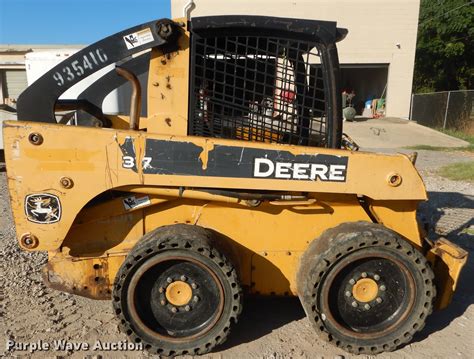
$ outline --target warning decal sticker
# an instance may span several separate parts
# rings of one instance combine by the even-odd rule
[[[129,50],[145,44],[153,41],[153,35],[150,29],[151,28],[148,28],[123,36],[124,41],[126,45]]]
[[[145,206],[150,204],[150,200],[148,196],[143,196],[145,197],[138,198],[134,196],[133,196],[123,199],[123,204],[126,211],[139,207]]]

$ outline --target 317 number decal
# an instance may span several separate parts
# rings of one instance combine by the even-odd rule
[[[89,70],[92,72],[92,70],[97,69],[107,62],[108,58],[107,54],[100,48],[99,48],[94,51],[90,51],[86,54],[84,54],[82,58],[74,61],[68,65],[64,66],[61,71],[58,71],[53,74],[53,78],[56,82],[58,86],[63,86],[67,82],[72,82],[81,77]]]
[[[122,167],[127,169],[134,168],[135,166],[135,157],[129,156],[123,156],[122,159]],[[151,157],[144,157],[142,161],[142,168],[145,169],[150,168],[152,159]]]

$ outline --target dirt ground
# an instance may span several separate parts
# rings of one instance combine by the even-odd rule
[[[16,242],[6,190],[6,173],[0,171],[0,357],[22,357],[26,355],[35,358],[51,357],[94,358],[124,358],[149,357],[145,352],[119,352],[95,350],[82,351],[64,350],[36,351],[31,354],[24,351],[6,350],[7,340],[26,343],[42,341],[54,345],[54,341],[66,340],[72,343],[88,343],[92,348],[98,340],[102,343],[123,341],[127,338],[118,331],[111,305],[108,301],[96,301],[48,289],[42,283],[40,271],[47,258],[43,253],[28,253],[20,251]],[[438,233],[454,241],[470,252],[471,256],[462,276],[457,293],[450,307],[429,317],[425,329],[415,337],[412,343],[395,352],[377,356],[383,358],[472,358],[474,354],[474,343],[472,335],[474,330],[474,236],[460,232],[474,223],[474,183],[455,182],[436,176],[436,168],[444,164],[472,159],[474,155],[465,153],[420,151],[418,165],[429,192],[430,200],[421,206],[421,214],[435,226]],[[352,356],[316,338],[297,299],[268,299],[247,299],[244,304],[244,312],[226,342],[204,358],[348,358]]]

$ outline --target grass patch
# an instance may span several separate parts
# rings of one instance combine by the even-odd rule
[[[469,161],[467,162],[455,163],[442,167],[438,170],[438,174],[443,177],[453,180],[458,181],[465,181],[474,182],[474,161]]]
[[[442,151],[455,151],[474,152],[474,136],[459,131],[451,130],[435,129],[438,131],[448,135],[454,137],[461,139],[469,143],[469,145],[465,147],[444,147],[440,146],[422,145],[410,146],[404,147],[408,149],[419,150]]]
[[[469,236],[474,236],[474,228],[470,227],[468,228],[466,228],[461,231],[461,233],[471,235]]]
[[[474,135],[467,134],[463,132],[459,131],[453,130],[435,129],[437,130],[440,132],[441,132],[450,136],[458,138],[470,143],[472,145],[474,145]]]
[[[403,148],[409,149],[416,150],[420,150],[441,151],[459,151],[470,152],[474,152],[474,144],[464,147],[447,147],[435,146],[425,145],[407,146]]]

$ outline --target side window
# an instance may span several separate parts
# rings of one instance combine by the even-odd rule
[[[191,58],[192,63],[189,134],[208,137],[219,137],[243,140],[319,146],[325,146],[327,129],[325,112],[324,85],[321,68],[320,52],[315,44],[300,41],[277,38],[252,36],[200,37],[193,34]]]

